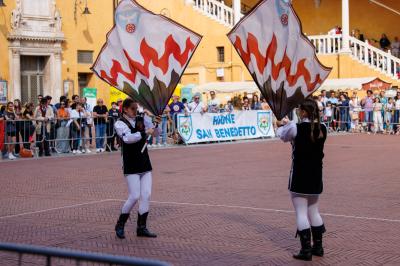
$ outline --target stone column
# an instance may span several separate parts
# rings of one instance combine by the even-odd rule
[[[241,17],[241,0],[233,0],[233,10],[234,24],[238,23]]]
[[[342,0],[342,52],[352,52],[350,51],[349,42],[350,27],[349,22],[349,0]]]
[[[57,102],[59,101],[59,97],[63,94],[62,73],[62,67],[61,54],[62,53],[58,52],[54,54],[54,67],[52,71],[54,71],[54,76],[53,74],[54,80],[53,85],[54,83],[53,89],[54,101]]]
[[[10,92],[8,95],[12,98],[8,100],[22,99],[21,98],[21,72],[20,59],[20,55],[19,51],[15,50],[11,50],[10,71],[10,82],[9,80],[10,87]]]

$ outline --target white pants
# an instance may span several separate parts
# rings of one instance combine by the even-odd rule
[[[152,172],[148,172],[141,174],[134,174],[126,176],[127,185],[128,185],[129,196],[127,200],[124,204],[122,208],[122,213],[130,213],[138,200],[139,202],[139,214],[143,214],[149,211],[152,183]]]
[[[315,227],[320,226],[324,223],[319,213],[318,206],[318,201],[319,195],[304,195],[293,193],[291,193],[292,202],[296,212],[296,219],[297,227],[299,231],[310,228],[310,225]]]
[[[374,131],[376,132],[380,131],[383,132],[383,122],[382,113],[379,111],[374,111],[373,114],[374,127]]]

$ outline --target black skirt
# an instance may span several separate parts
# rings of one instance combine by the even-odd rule
[[[289,190],[294,193],[316,195],[321,194],[323,190],[323,171],[324,145],[327,135],[327,131],[325,126],[321,124],[322,138],[319,138],[320,132],[316,124],[313,133],[315,142],[311,139],[311,124],[304,122],[297,125],[297,134],[295,139],[292,144],[293,152],[292,156],[293,160],[292,167],[289,179]]]

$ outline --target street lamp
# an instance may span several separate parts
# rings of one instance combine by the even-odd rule
[[[82,14],[86,15],[91,14],[91,13],[88,8],[87,4],[87,0],[85,2],[85,8]]]
[[[3,0],[0,0],[0,7],[5,7],[6,6]]]

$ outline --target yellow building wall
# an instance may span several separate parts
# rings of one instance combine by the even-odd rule
[[[203,38],[186,71],[187,75],[182,78],[183,84],[187,81],[190,83],[202,83],[216,81],[217,79],[216,72],[217,68],[224,68],[224,81],[233,81],[252,80],[250,75],[244,65],[226,36],[230,29],[227,27],[193,9],[192,5],[185,5],[183,0],[170,0],[166,1],[154,0],[138,0],[139,3],[156,14],[168,14],[169,17],[181,24],[203,36]],[[225,62],[221,63],[217,62],[217,47],[222,46],[225,48]],[[194,73],[198,73],[198,78]]]
[[[9,61],[8,42],[7,37],[11,29],[10,20],[11,22],[10,16],[11,12],[15,7],[15,1],[5,0],[6,6],[1,8],[0,9],[0,79],[10,80],[9,79]]]
[[[162,13],[200,34],[204,36],[182,79],[182,84],[212,82],[217,80],[216,73],[217,68],[224,68],[224,81],[231,81],[252,80],[247,70],[226,36],[229,31],[229,28],[206,16],[196,11],[189,5],[185,5],[183,0],[139,0],[138,2],[155,13]],[[104,0],[88,1],[88,5],[92,15],[82,15],[85,1],[77,1],[77,6],[71,1],[57,0],[56,3],[62,17],[62,28],[66,40],[63,44],[62,63],[62,80],[72,79],[74,83],[74,91],[68,95],[79,94],[78,83],[78,73],[88,73],[92,75],[88,86],[98,88],[98,96],[109,102],[109,86],[94,75],[90,70],[90,64],[77,64],[77,50],[93,50],[95,59],[106,39],[106,34],[111,28],[113,24],[112,0]],[[382,32],[386,32],[390,38],[397,34],[397,23],[399,16],[365,0],[350,0],[350,22],[351,28],[359,28],[366,38],[379,38]],[[320,8],[315,8],[313,0],[293,0],[293,4],[302,22],[304,31],[308,34],[324,34],[334,26],[341,24],[341,0],[321,0]],[[320,56],[321,60],[325,65],[335,67],[330,77],[354,77],[379,76],[386,80],[389,78],[376,71],[360,64],[346,56]],[[7,36],[10,31],[10,20],[11,12],[15,7],[15,0],[5,0],[6,7],[0,8],[0,77],[9,80],[9,56]],[[217,62],[217,46],[225,46],[225,63]],[[400,10],[400,0],[380,0],[392,8]],[[248,6],[252,6],[258,1],[254,0],[241,1]]]
[[[396,36],[400,35],[397,26],[400,20],[400,15],[390,11],[367,0],[349,0],[350,18],[350,30],[355,29],[359,29],[366,39],[380,39],[382,33],[386,33],[391,41]],[[342,22],[341,4],[343,0],[320,0],[320,4],[319,8],[315,7],[314,0],[292,0],[293,6],[296,12],[301,19],[304,32],[310,35],[316,35],[325,34],[331,29],[337,25],[341,26]],[[382,3],[400,12],[400,0],[378,0]],[[260,1],[257,0],[242,0],[243,6],[252,7]],[[224,0],[229,5],[231,5],[232,0]]]

